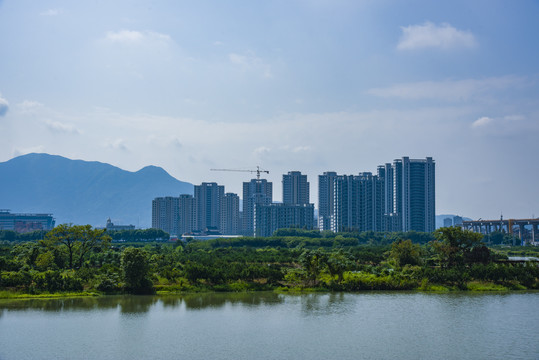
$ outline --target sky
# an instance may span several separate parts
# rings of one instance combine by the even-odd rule
[[[56,1],[0,0],[0,162],[35,151],[79,159],[105,162],[133,172],[147,165],[161,166],[177,179],[195,184],[215,181],[241,196],[241,183],[253,177],[251,173],[209,171],[213,168],[269,170],[265,177],[274,183],[274,200],[282,200],[282,174],[295,170],[307,174],[311,185],[311,201],[317,203],[317,176],[328,170],[349,175],[376,170],[377,166],[405,156],[417,158],[433,157],[436,162],[436,214],[459,214],[473,219],[539,217],[539,20],[539,2],[534,0],[507,1],[347,0],[203,1]]]

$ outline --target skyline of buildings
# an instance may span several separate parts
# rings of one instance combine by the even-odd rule
[[[321,230],[330,230],[334,232],[349,231],[415,231],[432,232],[436,228],[435,215],[435,163],[431,156],[420,160],[403,157],[386,164],[378,166],[376,175],[370,172],[360,172],[356,175],[340,175],[335,172],[329,171],[319,175],[318,199],[319,203],[318,222],[315,226],[315,211],[314,204],[310,202],[310,185],[307,176],[298,171],[290,171],[282,176],[282,203],[273,202],[273,184],[265,179],[253,179],[243,183],[243,200],[235,193],[225,193],[225,187],[214,182],[194,186],[194,196],[182,194],[175,203],[179,210],[170,211],[167,221],[162,219],[168,215],[160,213],[167,210],[167,206],[156,207],[155,203],[168,198],[155,198],[152,207],[152,227],[173,229],[172,235],[181,235],[187,233],[210,233],[232,235],[261,236],[269,236],[278,228],[295,227],[310,229],[317,227]],[[177,227],[171,226],[172,222],[178,222]]]

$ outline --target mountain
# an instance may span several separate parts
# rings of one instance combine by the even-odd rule
[[[177,180],[160,167],[148,166],[136,172],[129,172],[105,163],[69,159],[54,155],[34,153],[17,157],[0,164],[0,209],[8,209],[17,213],[52,213],[56,220],[56,224],[64,223],[87,224],[103,227],[109,216],[115,224],[132,224],[142,228],[151,227],[152,200],[156,197],[165,196],[175,196],[193,193],[193,184]]]

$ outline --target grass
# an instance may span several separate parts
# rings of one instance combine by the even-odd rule
[[[65,292],[49,293],[31,294],[18,292],[8,291],[0,291],[0,299],[40,299],[57,298],[80,297],[93,297],[103,295],[98,292],[85,291],[81,292]]]
[[[509,291],[510,289],[505,286],[491,282],[474,281],[470,281],[467,285],[468,290],[473,291]]]

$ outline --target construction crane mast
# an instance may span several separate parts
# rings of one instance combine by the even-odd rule
[[[269,174],[269,171],[261,169],[260,168],[258,165],[256,170],[237,169],[210,169],[210,171],[225,171],[242,172],[246,172],[255,173],[256,171],[257,176],[257,180],[260,180],[260,175],[261,173],[265,173]]]

